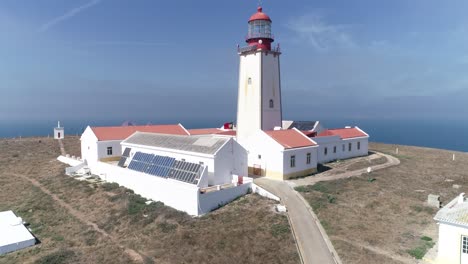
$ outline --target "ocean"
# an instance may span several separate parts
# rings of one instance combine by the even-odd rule
[[[419,120],[415,121],[403,120],[372,120],[364,119],[362,120],[322,120],[321,123],[328,128],[337,128],[349,125],[353,126],[356,125],[366,131],[370,136],[370,141],[392,144],[418,146],[468,152],[468,121],[443,121],[435,120],[431,121]],[[33,136],[53,136],[53,129],[56,125],[56,121],[49,121],[39,122],[36,121],[32,122],[5,122],[0,124],[0,138],[30,137]],[[124,122],[111,121],[111,120],[90,123],[86,121],[64,121],[60,123],[65,127],[65,135],[79,135],[83,132],[87,125],[119,125]],[[200,121],[189,120],[181,123],[187,128],[219,127],[224,123],[218,120],[211,121],[207,120]],[[177,123],[179,122],[162,121],[158,122],[152,122],[153,124],[164,123]],[[137,124],[146,124],[146,122],[140,122]]]

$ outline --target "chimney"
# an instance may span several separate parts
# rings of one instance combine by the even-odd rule
[[[458,202],[456,203],[461,204],[464,202],[464,197],[465,193],[461,193],[458,198]]]

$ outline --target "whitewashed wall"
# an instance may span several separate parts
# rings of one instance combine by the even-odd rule
[[[238,99],[237,116],[237,137],[239,142],[243,145],[245,140],[258,129],[261,128],[260,96],[261,96],[260,90],[261,84],[261,53],[252,53],[254,54],[240,55],[240,57]],[[249,77],[251,80],[251,84],[248,83]]]
[[[84,161],[85,159],[87,163],[90,164],[97,162],[98,158],[98,149],[97,144],[98,140],[96,136],[94,134],[91,128],[88,126],[83,133],[80,139],[81,141],[81,156]]]
[[[326,136],[324,137],[314,137],[313,139],[318,145],[318,151],[317,149],[318,157],[318,163],[324,163],[335,160],[340,159],[340,157],[344,155],[342,149],[342,141],[340,137],[338,136]],[[336,147],[336,153],[334,153],[334,147]],[[327,149],[327,153],[325,156],[325,149]]]
[[[105,181],[110,182],[114,182],[133,190],[137,194],[141,195],[144,198],[162,202],[166,205],[187,213],[191,215],[199,215],[207,213],[216,208],[227,203],[240,196],[246,194],[251,185],[251,181],[246,180],[244,184],[234,187],[211,192],[205,194],[201,194],[197,186],[175,180],[158,177],[127,169],[101,162],[97,162],[91,169],[92,173],[97,175]]]
[[[59,128],[61,129],[54,128],[54,139],[63,139],[64,137],[64,128]]]
[[[346,159],[355,157],[364,156],[368,155],[368,138],[366,137],[347,139],[342,140],[339,136],[325,136],[323,137],[314,137],[313,140],[318,143],[318,163],[325,163],[336,160],[342,159]],[[349,143],[351,143],[351,151],[349,151]],[[360,142],[360,149],[357,148],[359,144],[356,142]],[[327,155],[325,155],[325,148],[327,148]],[[336,153],[334,153],[334,147],[336,147]]]
[[[462,227],[440,223],[439,226],[438,254],[437,259],[438,263],[460,263],[461,251],[461,235],[468,236],[468,229]]]
[[[219,208],[219,207],[228,203],[240,196],[245,195],[251,187],[252,182],[246,182],[243,184],[238,186],[207,193],[198,193],[199,205],[199,209],[198,214],[200,215],[205,214],[215,209]]]
[[[283,168],[284,174],[289,174],[298,172],[317,167],[317,146],[313,146],[309,147],[289,149],[284,150],[284,154],[282,155],[283,159],[283,164],[284,164]],[[295,167],[291,167],[290,159],[295,154]],[[307,164],[307,153],[311,153],[311,160],[310,164]]]
[[[210,184],[213,185],[219,185],[231,182],[233,173],[234,174],[247,176],[248,172],[247,169],[247,165],[246,150],[239,146],[237,142],[231,139],[215,154],[214,161],[214,168],[215,176],[212,180]]]
[[[261,94],[262,98],[262,130],[273,130],[275,126],[282,127],[281,97],[280,70],[280,55],[269,52],[261,52],[262,56],[261,60],[262,66],[262,82],[262,90]],[[270,108],[269,105],[270,100],[273,100],[274,104],[274,108]]]
[[[109,141],[98,141],[97,144],[97,154],[98,160],[105,158],[110,158],[117,157],[121,156],[123,152],[122,151],[121,144],[122,140],[111,140]],[[112,155],[108,155],[107,153],[107,149],[108,147],[112,147]]]
[[[254,167],[254,165],[260,165],[262,169],[270,170],[277,172],[283,172],[283,152],[284,148],[278,143],[264,132],[258,129],[248,140],[245,146],[248,150],[248,167]],[[261,156],[259,159],[259,155]]]
[[[198,206],[197,202],[198,192],[198,187],[194,185],[170,179],[162,178],[127,169],[101,162],[97,162],[91,169],[92,173],[97,175],[107,182],[114,182],[133,190],[136,193],[148,199],[164,202],[163,203],[178,210],[186,212],[191,215],[198,215]]]

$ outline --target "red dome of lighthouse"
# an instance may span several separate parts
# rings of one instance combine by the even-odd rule
[[[249,22],[256,20],[266,20],[271,22],[271,20],[269,16],[262,11],[262,7],[259,6],[257,9],[257,12],[250,17]]]

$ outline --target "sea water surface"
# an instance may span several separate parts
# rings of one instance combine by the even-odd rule
[[[321,122],[325,128],[340,128],[348,125],[360,127],[370,135],[370,141],[392,144],[418,146],[451,150],[468,152],[468,121],[443,121],[435,120],[431,121],[423,120],[372,120],[364,119],[362,120],[322,120]],[[53,127],[57,126],[56,121],[34,121],[30,122],[6,122],[0,123],[0,138],[12,138],[36,136],[53,136]],[[119,126],[124,122],[111,120],[90,122],[86,121],[67,121],[65,120],[60,123],[65,127],[65,135],[80,135],[88,125],[95,126]],[[221,127],[224,122],[217,120],[186,120],[180,122],[187,128]],[[177,121],[166,120],[164,121],[151,121],[152,124],[177,124]],[[149,122],[140,122],[136,124],[146,124]]]

